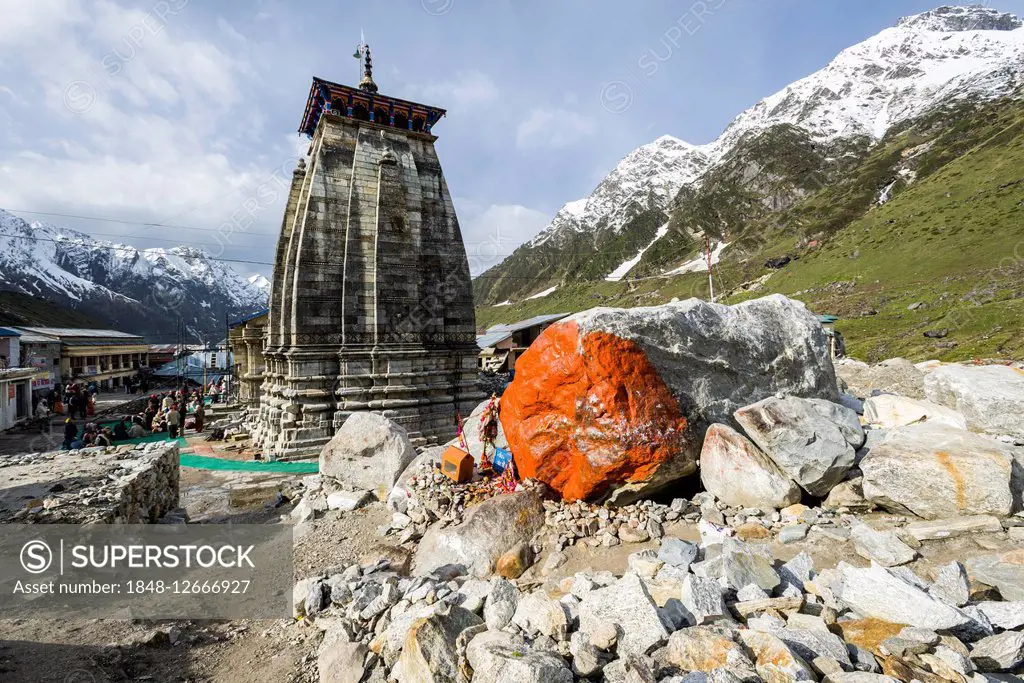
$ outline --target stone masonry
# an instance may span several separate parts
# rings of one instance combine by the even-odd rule
[[[108,523],[137,524],[155,522],[179,506],[179,450],[176,443],[153,442],[138,445],[0,456],[0,523],[49,523],[72,524]]]
[[[268,457],[289,458],[317,452],[354,411],[373,410],[391,418],[422,443],[445,441],[455,434],[455,412],[468,415],[481,397],[475,386],[476,368],[475,323],[468,263],[456,215],[434,146],[429,120],[439,118],[444,112],[368,92],[315,80],[304,126],[312,138],[308,159],[295,170],[276,254],[267,337],[266,370],[254,439]],[[361,100],[377,115],[376,122],[359,118]],[[320,101],[325,110],[312,119],[309,108]],[[420,110],[427,112],[428,125],[413,120]]]

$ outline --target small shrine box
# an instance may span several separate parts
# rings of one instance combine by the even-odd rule
[[[457,483],[464,483],[469,481],[473,478],[474,464],[474,459],[470,454],[454,446],[450,446],[442,453],[441,460],[441,470],[443,474]]]

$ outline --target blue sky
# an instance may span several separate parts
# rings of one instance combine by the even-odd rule
[[[283,209],[283,188],[306,143],[295,133],[313,75],[354,85],[359,65],[351,56],[362,30],[374,51],[375,79],[383,92],[446,108],[450,114],[435,127],[438,149],[468,243],[480,270],[540,230],[563,203],[584,196],[632,149],[667,133],[696,144],[712,141],[736,115],[753,103],[827,64],[839,51],[893,24],[897,18],[941,4],[933,1],[707,0],[616,2],[601,0],[389,0],[385,2],[237,0],[0,0],[0,208],[110,218],[124,223],[19,214],[143,247],[194,244],[225,258],[271,261]],[[1003,10],[1024,13],[1022,0],[993,0],[987,4]],[[237,264],[239,273],[269,272],[269,266]],[[177,226],[140,226],[141,221]]]

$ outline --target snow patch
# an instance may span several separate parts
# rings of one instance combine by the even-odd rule
[[[534,295],[527,297],[528,300],[540,299],[548,296],[557,290],[558,286],[556,285]]]
[[[708,262],[707,255],[703,253],[698,257],[686,262],[677,268],[663,274],[667,275],[677,275],[696,272],[708,272]],[[728,243],[721,242],[717,242],[713,248],[711,254],[711,266],[715,265],[719,262],[722,251],[728,246]]]
[[[657,230],[656,235],[652,241],[638,252],[636,256],[622,263],[608,275],[605,278],[606,281],[615,282],[621,281],[631,269],[638,264],[645,252],[649,249],[668,232],[668,222]]]

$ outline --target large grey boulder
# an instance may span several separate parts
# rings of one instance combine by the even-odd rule
[[[385,500],[401,474],[416,457],[416,452],[404,428],[381,415],[361,411],[351,415],[321,452],[319,458],[320,475],[332,478],[351,488],[369,490],[381,501]]]
[[[855,452],[864,442],[865,437],[857,416],[852,410],[828,401],[787,396],[782,398],[771,397],[735,411],[735,418],[750,438],[785,473],[811,495],[824,496],[843,479],[853,465]]]
[[[926,423],[891,430],[885,440],[860,462],[860,467],[864,474],[863,491],[867,500],[891,511],[903,514],[909,513],[926,519],[949,518],[967,515],[1009,515],[1012,506],[1011,477],[1013,457],[1009,447],[993,439],[943,425]]]
[[[943,365],[928,375],[924,382],[925,392],[931,401],[956,410],[966,417],[968,426],[973,430],[996,435],[1009,435],[1024,439],[1024,371],[1012,367],[999,365],[979,366]]]
[[[889,394],[882,394],[866,399],[864,406],[864,418],[870,423],[885,429],[891,429],[921,422],[938,423],[961,429],[967,429],[967,420],[962,414],[949,408],[931,402]]]
[[[777,295],[729,306],[692,299],[660,306],[625,309],[595,308],[572,316],[548,328],[534,344],[502,399],[502,423],[521,471],[543,481],[567,498],[625,504],[646,496],[694,473],[704,431],[713,423],[731,423],[734,410],[777,393],[837,400],[838,394],[826,337],[818,321],[802,303]]]
[[[934,630],[951,630],[965,627],[973,620],[962,611],[935,598],[919,587],[897,576],[882,566],[874,564],[869,568],[856,568],[841,562],[837,569],[839,576],[838,585],[834,585],[838,599],[847,607],[863,616]]]
[[[706,490],[730,506],[746,508],[781,508],[800,502],[801,490],[778,466],[743,435],[725,424],[713,424],[706,433],[700,459],[700,476]]]
[[[426,574],[448,564],[463,565],[473,575],[483,578],[490,575],[499,557],[520,543],[527,543],[544,526],[545,514],[540,495],[535,491],[521,491],[490,498],[469,511],[464,522],[456,526],[442,528],[437,525],[430,528],[422,538],[414,559],[414,574]]]
[[[866,399],[877,393],[891,393],[918,399],[925,399],[924,382],[925,374],[907,359],[897,358],[885,360],[875,365],[871,365],[849,358],[845,358],[835,362],[835,370],[838,378],[847,391],[858,398]]]
[[[686,411],[687,419],[709,425],[716,422],[727,423],[735,411],[741,407],[780,392],[790,395],[838,400],[838,393],[826,335],[817,319],[802,302],[775,294],[729,306],[692,299],[660,306],[623,309],[595,308],[568,318],[578,324],[582,332],[601,331],[634,341],[639,345]]]

